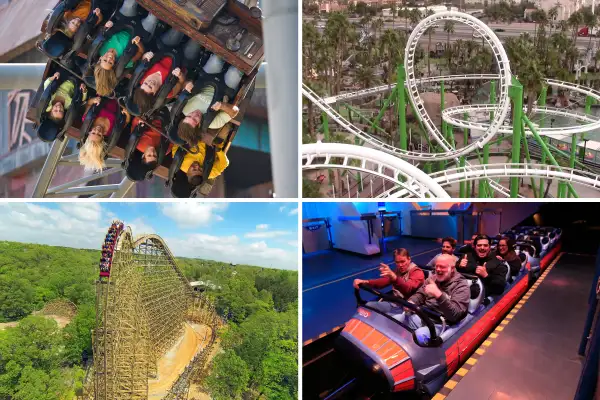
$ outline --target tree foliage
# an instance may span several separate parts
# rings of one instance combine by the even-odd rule
[[[92,341],[91,332],[95,323],[95,282],[98,272],[99,251],[86,250],[9,242],[0,242],[0,322],[18,321],[17,327],[0,330],[0,400],[71,400],[76,392],[81,392],[85,365],[92,355]],[[297,399],[297,356],[298,275],[296,271],[268,269],[245,265],[229,265],[218,261],[178,258],[177,263],[189,281],[202,281],[210,298],[215,302],[218,313],[229,322],[224,330],[222,343],[223,353],[216,356],[206,384],[214,399]],[[54,320],[31,314],[43,308],[46,303],[58,298],[67,298],[78,306],[77,314],[62,331]]]
[[[244,265],[230,266],[213,261],[189,259],[180,259],[180,265],[189,279],[210,282],[212,286],[207,286],[207,294],[214,299],[218,313],[228,321],[222,336],[223,353],[214,358],[210,376],[205,382],[214,400],[227,399],[296,399],[298,395],[297,369],[298,357],[297,333],[298,329],[298,277],[296,271],[259,268]]]

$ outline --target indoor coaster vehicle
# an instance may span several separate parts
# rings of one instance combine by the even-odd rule
[[[446,326],[441,315],[424,307],[417,306],[403,299],[381,292],[363,284],[355,292],[358,308],[356,313],[347,323],[335,341],[334,348],[339,354],[346,373],[338,372],[336,389],[319,391],[319,398],[328,399],[395,399],[431,398],[471,355],[519,300],[539,276],[529,270],[529,259],[521,255],[521,269],[516,276],[511,276],[508,268],[506,288],[501,295],[486,297],[481,280],[475,275],[463,274],[471,289],[471,296],[466,317],[457,324],[450,327]],[[361,296],[360,290],[376,295],[375,301],[382,300],[396,304],[419,316],[423,322],[423,327],[415,330],[371,306]],[[543,272],[560,251],[561,243],[557,243],[541,257],[540,267]],[[429,331],[429,340],[424,342],[420,333],[424,329]],[[436,329],[436,324],[442,328],[438,336]]]
[[[208,0],[198,6],[189,2],[157,0],[127,0],[111,1],[89,0],[61,0],[41,27],[46,36],[37,47],[50,58],[45,69],[42,82],[31,102],[27,117],[33,121],[39,139],[54,143],[33,193],[33,197],[85,195],[108,196],[124,196],[136,182],[156,175],[164,179],[174,197],[209,196],[214,180],[208,178],[215,159],[211,157],[215,146],[226,154],[235,138],[251,99],[259,67],[264,58],[261,13],[253,1],[246,1],[250,6],[236,0]],[[118,100],[120,107],[132,116],[138,116],[145,125],[164,138],[160,145],[159,164],[153,171],[127,172],[121,184],[96,189],[92,186],[74,187],[114,173],[118,173],[132,165],[132,148],[127,148],[132,130],[120,116],[107,144],[106,165],[114,168],[104,169],[96,176],[87,176],[72,183],[51,188],[50,184],[58,164],[77,166],[77,155],[63,156],[69,138],[80,140],[79,148],[86,142],[89,131],[89,118],[82,120],[85,101],[95,97]],[[189,184],[181,168],[187,155],[199,155],[198,145],[181,140],[177,133],[186,105],[206,88],[212,93],[201,116],[198,131],[212,140],[206,143],[201,184]],[[101,97],[97,92],[94,70],[109,46],[115,46],[110,37],[118,34],[127,35],[112,63],[116,80],[114,90]],[[143,79],[163,58],[170,58],[169,74],[155,94],[151,107],[142,111],[135,100],[134,91],[139,90]],[[238,112],[230,121],[217,129],[209,128],[217,113],[213,108],[218,103],[224,103]],[[68,14],[75,10],[88,15],[75,32],[65,33],[69,28]],[[172,91],[178,82],[172,72],[179,67],[186,81],[194,82],[193,90]],[[58,102],[63,104],[63,116],[49,118],[51,107]],[[141,58],[141,52],[153,52],[153,57]],[[44,85],[57,71],[60,77]],[[172,144],[178,146],[172,154],[169,150]]]

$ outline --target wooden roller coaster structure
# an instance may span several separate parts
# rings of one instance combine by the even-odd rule
[[[208,345],[198,352],[169,391],[167,399],[185,399],[192,376],[197,376],[199,371],[205,370],[208,357],[213,348],[220,319],[215,312],[214,306],[204,295],[194,292],[176,264],[174,257],[161,237],[157,235],[143,235],[134,239],[131,228],[127,227],[118,233],[112,255],[112,263],[109,276],[100,276],[96,285],[96,323],[93,335],[93,363],[85,385],[84,399],[97,400],[148,399],[149,380],[157,377],[157,361],[168,352],[182,335],[187,321],[191,321],[207,325],[211,331]]]

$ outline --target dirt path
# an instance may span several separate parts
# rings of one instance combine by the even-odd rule
[[[18,323],[18,321],[14,321],[16,322],[12,322],[0,323],[0,330],[3,330],[7,328],[16,327]]]
[[[212,400],[209,394],[201,390],[200,385],[196,384],[191,384],[189,392],[189,400]],[[208,365],[216,355],[222,350],[220,346],[220,341],[221,340],[217,339],[214,347],[207,361]]]
[[[61,330],[63,328],[70,323],[71,319],[67,317],[55,315],[43,315],[44,317],[52,319],[56,321],[58,325]],[[14,322],[0,323],[0,330],[4,330],[4,329],[12,327],[16,327],[18,325],[19,321],[12,321]],[[40,315],[37,313],[32,313],[35,315]]]
[[[157,379],[149,380],[149,400],[159,400],[166,396],[169,390],[196,354],[198,352],[208,344],[211,333],[209,327],[204,325],[186,323],[184,333],[174,346],[158,361],[158,374]]]

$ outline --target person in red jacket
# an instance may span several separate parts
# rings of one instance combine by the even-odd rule
[[[354,287],[357,288],[362,283],[366,283],[375,288],[383,288],[389,285],[393,285],[393,292],[395,296],[407,299],[413,295],[423,285],[424,279],[424,274],[422,270],[412,262],[408,250],[402,248],[394,250],[394,261],[397,269],[394,271],[386,264],[381,263],[379,269],[381,278],[369,280],[354,279]]]

